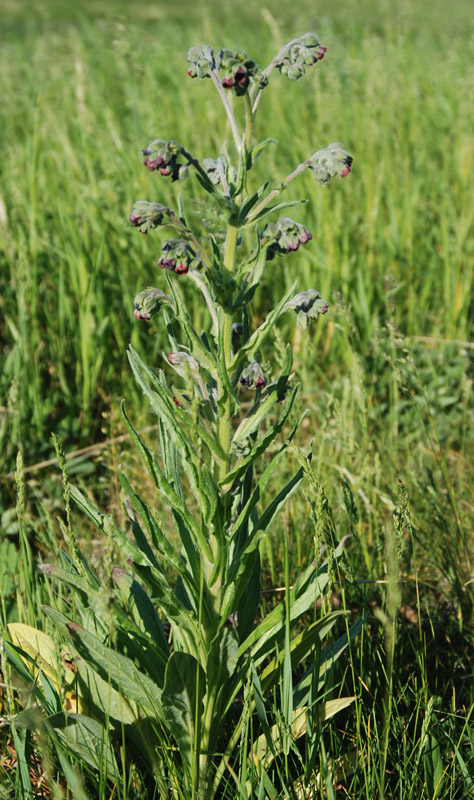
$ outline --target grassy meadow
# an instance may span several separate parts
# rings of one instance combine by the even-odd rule
[[[40,605],[62,602],[36,565],[59,558],[67,507],[51,434],[56,434],[66,455],[68,476],[96,505],[123,523],[126,516],[116,470],[119,463],[153,504],[153,487],[141,468],[119,416],[122,398],[136,428],[148,429],[155,421],[132,376],[125,353],[129,342],[153,366],[161,366],[166,337],[157,317],[149,326],[132,319],[133,297],[148,284],[163,288],[158,266],[159,235],[139,236],[127,221],[134,201],[142,198],[175,206],[180,191],[191,218],[214,230],[219,223],[194,178],[178,183],[161,182],[142,166],[141,148],[154,138],[177,139],[199,157],[215,157],[228,133],[210,81],[192,81],[186,77],[186,52],[190,45],[242,48],[263,67],[288,39],[314,29],[329,52],[303,80],[291,84],[275,73],[259,107],[257,138],[275,137],[279,142],[262,153],[252,181],[289,174],[313,150],[339,140],[355,159],[350,176],[323,189],[305,172],[287,191],[289,199],[309,198],[293,215],[313,232],[313,241],[290,260],[273,261],[253,305],[256,324],[296,279],[299,291],[314,286],[331,305],[330,313],[305,335],[285,315],[273,360],[280,366],[285,342],[292,341],[302,393],[295,413],[310,408],[287,469],[273,481],[276,493],[298,461],[299,449],[314,439],[312,468],[302,491],[291,499],[262,547],[266,589],[261,604],[269,606],[285,584],[285,561],[292,580],[320,548],[351,534],[344,563],[326,602],[349,611],[351,620],[369,614],[361,634],[335,664],[328,690],[332,696],[353,695],[356,702],[319,727],[317,797],[332,799],[464,800],[474,795],[474,577],[474,458],[472,291],[474,264],[474,43],[470,2],[362,0],[275,2],[144,4],[133,6],[120,0],[34,3],[3,0],[0,26],[2,177],[0,188],[0,549],[1,629],[14,620],[49,630]],[[7,720],[29,702],[5,669],[0,691],[0,795],[22,798],[18,772],[31,772],[31,797],[150,798],[138,768],[123,764],[123,782],[117,787],[81,763],[70,774],[41,741],[32,740],[29,764],[16,757]],[[80,513],[71,509],[75,536],[99,573],[105,563],[123,563],[119,548],[98,538]],[[195,327],[207,327],[207,312],[188,285],[186,291]],[[254,797],[285,797],[266,790]]]

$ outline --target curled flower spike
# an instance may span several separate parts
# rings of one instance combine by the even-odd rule
[[[144,201],[137,201],[134,205],[129,220],[132,226],[139,228],[140,233],[147,234],[149,230],[159,227],[164,223],[165,217],[173,216],[173,212],[168,208],[159,203],[155,203]]]
[[[308,161],[308,166],[313,172],[314,177],[317,183],[321,185],[326,185],[330,179],[338,174],[342,177],[346,177],[349,173],[354,159],[347,153],[342,144],[338,143],[333,143],[326,148],[315,153]]]
[[[297,80],[305,74],[306,67],[310,67],[318,61],[323,59],[327,49],[320,43],[316,34],[312,33],[307,33],[292,43],[281,62],[277,66],[281,73],[292,80]]]
[[[262,245],[267,246],[266,260],[272,260],[276,254],[281,256],[299,249],[300,244],[304,244],[312,239],[312,235],[304,225],[297,223],[286,217],[282,217],[275,223],[271,223],[267,225],[261,235]]]
[[[253,361],[244,370],[239,380],[242,386],[249,388],[262,389],[266,386],[267,380],[259,362]]]
[[[297,323],[300,328],[304,329],[308,328],[311,320],[317,320],[320,315],[326,314],[330,307],[328,303],[322,299],[321,295],[317,290],[311,289],[297,294],[288,302],[284,305],[284,310],[291,308],[297,313]]]
[[[191,78],[203,78],[210,77],[210,72],[216,67],[213,48],[205,45],[201,47],[192,47],[188,50],[187,59],[189,66],[187,73]]]
[[[173,140],[168,141],[159,139],[156,139],[147,147],[142,152],[145,157],[144,164],[150,171],[158,171],[164,177],[170,176],[172,181],[188,177],[188,163],[183,163],[178,160],[183,150],[182,146],[177,142]]]
[[[149,287],[142,291],[135,297],[134,304],[134,310],[133,315],[136,319],[150,321],[151,318],[156,315],[164,304],[173,305],[171,298],[160,290],[153,287]]]
[[[165,241],[162,247],[162,255],[157,261],[158,265],[175,273],[180,274],[186,274],[191,269],[200,269],[202,265],[202,261],[188,242],[183,239],[171,239]]]
[[[251,78],[255,79],[260,86],[264,86],[268,80],[255,62],[248,58],[246,53],[242,51],[233,52],[228,49],[222,49],[219,53],[219,70],[223,71],[222,84],[225,89],[231,90],[238,96],[244,95],[247,91]]]

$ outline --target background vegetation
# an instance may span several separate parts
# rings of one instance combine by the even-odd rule
[[[259,298],[261,311],[297,277],[299,290],[315,285],[333,308],[307,339],[285,321],[281,341],[293,339],[309,417],[304,435],[315,439],[314,478],[264,545],[270,601],[283,582],[285,534],[290,544],[290,569],[295,575],[315,549],[315,518],[327,521],[316,530],[316,545],[352,533],[344,573],[334,585],[333,603],[357,613],[372,608],[369,626],[334,675],[334,692],[358,695],[356,705],[333,719],[321,732],[321,759],[359,753],[357,770],[329,778],[320,793],[340,797],[468,797],[474,786],[473,684],[472,483],[472,275],[474,267],[473,136],[474,43],[469,2],[349,2],[273,2],[146,4],[50,2],[42,5],[3,2],[1,39],[3,177],[0,200],[0,355],[1,586],[3,624],[13,619],[41,625],[39,606],[49,592],[34,567],[61,547],[57,517],[64,509],[58,466],[37,466],[55,456],[50,431],[60,436],[65,452],[96,446],[68,462],[70,476],[103,510],[124,514],[114,469],[120,461],[133,474],[135,459],[119,421],[118,404],[125,397],[139,427],[154,424],[133,380],[124,353],[128,342],[157,366],[165,343],[159,324],[139,325],[130,314],[135,293],[151,282],[159,286],[157,237],[138,237],[127,221],[134,199],[158,200],[172,206],[179,190],[186,199],[198,193],[192,181],[170,188],[140,166],[140,149],[155,137],[178,138],[193,152],[213,157],[225,133],[210,84],[186,79],[186,50],[192,43],[243,48],[263,66],[290,37],[314,29],[328,48],[326,59],[287,95],[277,75],[261,101],[260,136],[275,135],[279,144],[261,158],[262,176],[284,164],[288,171],[317,147],[339,139],[355,159],[350,178],[323,190],[307,175],[287,192],[310,199],[297,218],[313,232],[313,242],[292,260],[273,263],[271,279]],[[77,514],[75,533],[99,564],[104,548]],[[0,735],[0,760],[6,791],[13,791],[11,743]],[[1,713],[15,713],[17,696],[8,694]],[[26,466],[16,483],[13,476],[18,450]],[[194,304],[195,322],[205,319],[206,309]]]

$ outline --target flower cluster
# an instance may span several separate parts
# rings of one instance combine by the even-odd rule
[[[163,292],[153,287],[149,287],[136,295],[134,302],[134,310],[133,315],[136,319],[149,321],[153,316],[157,314],[163,305],[173,305],[171,298]]]
[[[201,47],[192,47],[188,50],[187,59],[189,66],[187,73],[191,78],[203,78],[210,77],[210,72],[216,67],[214,56],[213,48],[205,45]]]
[[[317,320],[319,316],[326,314],[330,307],[328,303],[322,299],[321,295],[317,290],[311,289],[297,294],[288,302],[285,305],[284,310],[291,308],[297,313],[297,323],[300,328],[304,329],[308,328],[311,320]]]
[[[175,273],[180,274],[186,274],[191,269],[200,269],[202,263],[201,259],[187,241],[183,239],[170,239],[165,241],[162,247],[162,256],[157,260],[158,265]]]
[[[286,53],[284,59],[277,66],[281,73],[292,80],[297,80],[305,74],[305,68],[311,66],[324,58],[327,48],[321,45],[315,33],[307,33],[299,39],[293,42]]]
[[[189,171],[187,162],[184,163],[179,161],[179,157],[182,153],[183,149],[179,143],[173,140],[168,141],[160,139],[156,139],[147,147],[142,152],[145,157],[144,164],[150,171],[158,170],[161,175],[166,176],[170,176],[173,181],[186,178]]]
[[[261,239],[262,245],[267,247],[266,256],[266,260],[272,260],[276,254],[283,255],[298,250],[300,244],[304,244],[313,238],[311,234],[304,225],[297,223],[287,217],[283,217],[278,219],[276,223],[269,223],[261,234]]]
[[[233,52],[228,49],[222,49],[219,53],[219,69],[223,71],[222,84],[225,89],[231,89],[238,97],[245,94],[252,78],[261,86],[265,85],[267,80],[263,73],[255,62],[247,57],[246,53],[242,51]]]
[[[248,388],[262,389],[267,385],[267,380],[261,366],[257,361],[253,361],[244,369],[240,378],[240,384]]]
[[[254,61],[248,58],[246,53],[242,51],[234,52],[228,49],[221,49],[216,57],[212,48],[206,45],[201,47],[193,47],[189,49],[187,56],[189,67],[186,73],[193,78],[203,78],[210,77],[212,72],[218,70],[222,71],[222,84],[225,89],[233,91],[237,96],[245,95],[251,79],[263,87],[268,82],[265,75]]]
[[[328,183],[330,179],[338,174],[344,178],[349,174],[353,160],[353,158],[347,153],[342,144],[338,143],[333,143],[326,148],[317,152],[309,159],[308,164],[309,168],[313,171],[314,178],[319,185],[324,185]]]
[[[140,233],[147,234],[149,230],[159,227],[163,224],[165,217],[169,217],[173,216],[173,212],[162,204],[144,201],[139,201],[134,204],[129,220],[132,226],[139,228]]]

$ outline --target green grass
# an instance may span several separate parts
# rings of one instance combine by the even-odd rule
[[[260,157],[260,178],[288,172],[313,149],[339,139],[355,158],[351,176],[322,190],[307,173],[287,193],[310,200],[295,216],[313,232],[313,241],[295,261],[276,262],[256,305],[262,312],[297,278],[299,290],[315,285],[333,306],[308,341],[285,321],[281,339],[293,341],[305,404],[312,409],[303,436],[314,439],[313,475],[303,495],[292,501],[263,550],[269,590],[284,585],[285,536],[290,543],[289,568],[293,577],[317,547],[350,533],[345,570],[334,584],[334,600],[355,615],[372,608],[369,624],[348,656],[339,660],[333,676],[335,693],[357,695],[357,703],[323,726],[315,746],[317,765],[326,776],[315,797],[463,799],[474,793],[472,522],[472,289],[474,261],[472,12],[469,3],[374,3],[298,3],[296,10],[279,1],[263,8],[256,3],[145,5],[133,10],[121,0],[101,4],[83,2],[74,5],[52,2],[39,12],[29,3],[5,4],[0,59],[3,86],[0,122],[4,158],[0,205],[0,330],[2,369],[0,376],[1,566],[2,619],[41,624],[40,603],[52,602],[50,586],[37,577],[35,562],[54,558],[62,544],[57,515],[65,516],[57,467],[24,472],[19,493],[12,476],[19,448],[27,468],[55,455],[49,432],[58,433],[66,451],[110,440],[123,434],[117,406],[124,397],[138,426],[153,423],[134,384],[124,352],[129,342],[157,366],[166,342],[158,324],[140,326],[131,316],[134,293],[151,283],[164,288],[156,263],[160,236],[139,237],[126,220],[135,199],[157,200],[173,205],[180,190],[192,216],[195,181],[169,186],[141,166],[140,149],[155,137],[180,139],[196,156],[214,156],[225,133],[210,83],[186,79],[186,50],[192,43],[245,48],[263,66],[285,40],[313,28],[328,47],[327,57],[306,79],[290,87],[277,75],[261,101],[259,134],[276,136],[279,143]],[[120,440],[70,463],[70,475],[103,508],[123,515],[115,468],[121,462],[150,495],[128,442]],[[78,515],[72,517],[77,537],[99,566],[105,550]],[[92,772],[81,775],[86,797],[110,797],[110,785]],[[0,730],[0,782],[13,797],[15,777],[1,757],[6,740]],[[351,757],[355,762],[338,781],[325,770],[328,760]],[[139,776],[124,772],[130,798],[143,796]],[[19,709],[18,693],[7,688],[2,715]],[[198,323],[206,313],[189,294],[193,316]],[[304,757],[295,745],[290,758]]]

